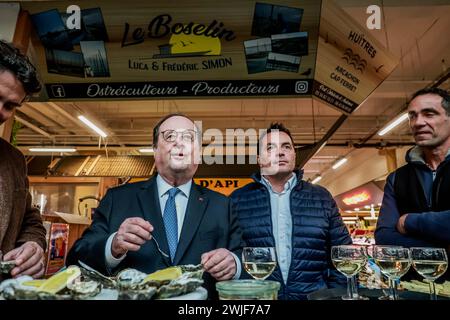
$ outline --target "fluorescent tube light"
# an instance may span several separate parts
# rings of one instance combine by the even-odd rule
[[[395,119],[384,127],[378,134],[379,136],[383,136],[384,135],[408,119],[408,115],[407,113],[403,113],[403,114]]]
[[[347,162],[348,160],[347,158],[343,158],[339,160],[331,167],[335,170]]]
[[[68,153],[78,151],[74,148],[62,147],[37,147],[35,148],[29,148],[29,151],[32,152],[68,152]]]
[[[153,153],[154,151],[154,149],[152,148],[143,148],[139,149],[139,152],[142,153]]]
[[[322,178],[320,175],[318,176],[313,180],[312,181],[312,182],[310,183],[315,184],[321,180]]]
[[[105,138],[107,137],[107,134],[102,130],[95,125],[89,120],[83,116],[81,115],[77,118],[81,121],[96,132],[98,134],[102,137]]]

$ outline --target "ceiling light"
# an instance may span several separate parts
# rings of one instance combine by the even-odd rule
[[[382,129],[378,134],[379,136],[383,136],[384,135],[396,127],[403,122],[408,119],[408,114],[406,113],[404,113],[398,117],[391,122]]]
[[[154,151],[155,150],[151,147],[149,148],[143,148],[139,149],[139,152],[142,153],[153,153]]]
[[[29,151],[32,152],[75,152],[77,151],[76,148],[62,147],[38,147],[34,148],[29,148]]]
[[[321,180],[322,178],[320,175],[318,176],[313,180],[312,181],[312,182],[310,183],[315,184]]]
[[[102,137],[105,138],[107,137],[107,134],[102,130],[95,125],[89,120],[83,116],[81,115],[77,118],[81,121],[96,132],[98,134]]]
[[[347,162],[348,160],[347,158],[343,158],[339,160],[331,167],[335,170]]]

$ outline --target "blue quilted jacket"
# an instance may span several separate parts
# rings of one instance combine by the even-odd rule
[[[281,283],[278,299],[306,299],[308,294],[316,290],[341,286],[345,286],[345,278],[336,271],[331,262],[330,256],[331,246],[345,244],[351,244],[351,239],[339,213],[335,202],[330,193],[324,188],[301,180],[303,171],[296,171],[298,183],[291,192],[290,199],[293,223],[292,238],[292,256],[287,283],[283,281],[281,272],[278,266],[268,280],[273,280]],[[247,246],[268,246],[275,247],[275,242],[272,230],[271,209],[269,190],[260,182],[261,177],[258,173],[251,177],[256,181],[237,190],[230,196],[232,209],[237,214],[240,225],[243,232],[243,236]]]

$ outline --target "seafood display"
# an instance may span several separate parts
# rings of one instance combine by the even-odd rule
[[[28,276],[5,280],[0,285],[0,296],[9,300],[48,300],[91,299],[98,295],[103,289],[113,290],[117,291],[117,300],[139,300],[164,299],[181,295],[195,291],[203,284],[203,270],[201,265],[185,265],[163,269],[150,274],[144,273],[135,269],[126,269],[121,271],[114,277],[108,277],[90,268],[70,266],[46,280],[34,280]]]

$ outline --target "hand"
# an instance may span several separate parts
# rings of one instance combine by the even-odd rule
[[[227,280],[232,279],[236,272],[236,263],[234,257],[229,250],[222,248],[218,248],[220,249],[213,250],[203,254],[201,257],[201,263],[205,271],[211,274],[212,277],[219,281]]]
[[[404,225],[405,225],[405,221],[408,215],[409,214],[403,214],[399,219],[396,227],[398,231],[402,234],[406,234],[407,232]]]
[[[4,255],[3,260],[6,261],[14,260],[16,265],[11,272],[12,277],[18,277],[24,275],[28,275],[34,278],[41,278],[44,274],[44,250],[36,242],[32,241],[28,241],[19,247],[10,251]]]
[[[128,218],[122,223],[113,239],[111,251],[112,251],[112,255],[116,258],[120,257],[128,251],[138,251],[143,244],[147,241],[151,239],[151,233],[153,230],[153,226],[147,221],[141,218],[136,217],[134,218]]]

